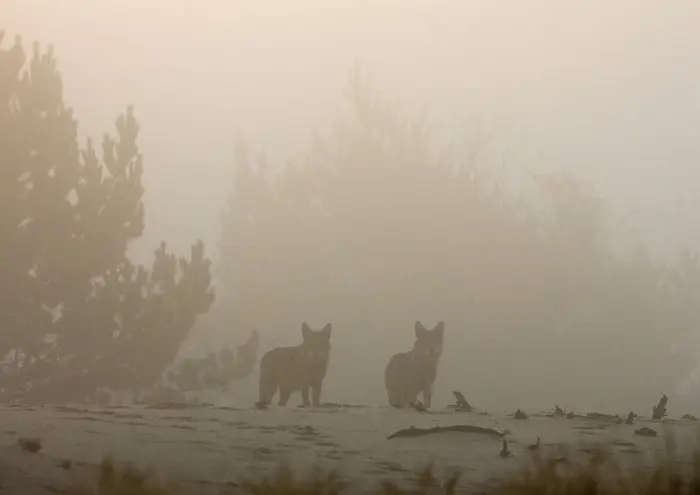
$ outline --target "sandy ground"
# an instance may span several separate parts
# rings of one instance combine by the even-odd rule
[[[519,469],[528,464],[530,456],[527,446],[540,437],[544,451],[556,455],[567,443],[571,448],[569,456],[584,455],[581,448],[597,442],[612,443],[621,462],[638,462],[664,450],[666,429],[673,431],[682,457],[696,445],[698,427],[692,422],[666,420],[663,424],[638,418],[633,426],[579,418],[572,419],[535,417],[525,420],[441,410],[428,413],[392,410],[388,408],[339,407],[316,410],[270,408],[265,411],[208,406],[159,408],[131,407],[112,408],[51,406],[35,407],[12,406],[0,409],[0,492],[29,494],[60,492],[75,482],[90,480],[103,456],[111,455],[118,461],[129,461],[141,467],[156,466],[160,475],[187,485],[196,485],[201,494],[225,485],[230,487],[245,477],[253,478],[272,473],[282,460],[302,470],[318,465],[336,469],[355,482],[373,485],[384,479],[394,479],[404,483],[412,472],[434,459],[437,475],[447,474],[454,469],[463,470],[462,484],[477,484]],[[513,457],[504,459],[499,456],[501,446],[499,438],[477,433],[440,433],[421,437],[386,439],[394,431],[413,426],[420,428],[467,424],[506,430]],[[20,450],[17,441],[21,437],[41,437],[43,446],[39,453],[33,454]],[[658,437],[634,436],[634,429],[649,425],[660,433]],[[67,470],[59,466],[66,459],[72,460],[72,468]]]

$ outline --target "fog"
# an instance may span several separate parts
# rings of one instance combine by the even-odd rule
[[[406,113],[425,113],[440,140],[461,139],[464,147],[478,130],[494,133],[500,155],[492,161],[519,177],[562,168],[590,181],[608,204],[616,236],[623,240],[642,239],[658,259],[670,259],[682,247],[700,249],[700,232],[696,227],[700,206],[695,190],[700,176],[700,5],[696,0],[582,0],[558,1],[414,0],[258,2],[192,2],[153,0],[71,0],[69,9],[52,0],[5,0],[0,10],[3,28],[25,40],[55,45],[66,101],[75,111],[81,135],[97,137],[111,129],[117,113],[132,103],[141,124],[140,146],[145,160],[146,234],[130,248],[135,260],[148,259],[161,238],[182,253],[199,237],[204,240],[217,263],[222,211],[232,187],[235,137],[241,133],[264,150],[270,163],[278,167],[309,146],[314,131],[328,132],[343,106],[343,89],[352,65],[358,61],[383,95],[398,99]],[[638,387],[622,394],[611,376],[599,390],[586,379],[548,379],[541,394],[522,377],[556,375],[554,363],[533,359],[526,370],[506,331],[484,343],[441,302],[412,297],[398,282],[381,312],[356,315],[352,300],[336,301],[332,307],[295,306],[293,298],[279,302],[277,314],[247,313],[240,328],[222,322],[208,334],[202,329],[191,343],[194,353],[224,340],[242,341],[253,326],[262,332],[261,351],[298,342],[303,319],[319,330],[328,320],[334,322],[333,347],[325,395],[337,402],[385,403],[381,374],[391,353],[410,350],[416,319],[432,328],[439,319],[446,320],[446,347],[438,377],[435,403],[448,402],[451,388],[460,388],[488,407],[516,407],[547,407],[563,396],[575,407],[602,409],[617,398],[650,407],[662,390],[642,390],[646,377],[623,378]],[[617,341],[616,351],[586,357],[593,376],[597,362],[616,354],[634,353],[637,340]],[[491,364],[478,357],[481,344],[488,349],[504,348],[502,361]],[[559,365],[565,368],[581,337],[568,348],[563,324]],[[242,400],[254,399],[256,374],[240,385]],[[548,343],[544,335],[534,338],[531,351]],[[415,238],[431,239],[432,232],[416,232]],[[372,326],[352,329],[352,321]],[[466,303],[452,299],[450,309]],[[441,288],[435,299],[449,297]],[[583,360],[573,369],[586,370]],[[393,195],[389,184],[382,194]],[[443,260],[434,260],[437,272]]]

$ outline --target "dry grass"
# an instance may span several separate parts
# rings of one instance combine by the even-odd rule
[[[486,495],[656,495],[700,495],[700,449],[696,453],[693,464],[682,464],[676,460],[674,438],[667,436],[666,454],[655,459],[652,465],[641,464],[635,468],[622,469],[610,448],[601,447],[593,449],[587,462],[574,463],[562,458],[541,457],[536,451],[532,457],[532,464],[513,477],[486,483],[478,489],[467,490],[458,487],[460,477],[458,472],[442,481],[436,479],[432,463],[402,485],[387,480],[368,492],[388,495],[409,494],[435,494],[476,493]],[[226,487],[221,493],[245,493],[253,495],[285,494],[290,495],[336,495],[358,493],[351,481],[345,480],[337,473],[317,469],[303,476],[296,476],[288,466],[281,465],[273,476],[258,480],[245,479],[239,484]],[[118,470],[113,461],[107,458],[101,465],[99,478],[95,487],[82,487],[73,491],[73,495],[162,495],[193,492],[178,490],[155,480],[152,471],[145,471],[129,466]]]
[[[653,495],[700,495],[700,450],[696,450],[691,463],[680,463],[676,456],[677,451],[675,439],[669,431],[665,436],[666,446],[664,454],[656,457],[649,463],[642,460],[633,466],[628,465],[623,469],[611,446],[598,446],[589,450],[588,462],[576,463],[567,461],[566,456],[555,458],[542,458],[536,452],[532,457],[532,466],[513,477],[491,483],[483,493],[491,495],[533,495],[537,494],[558,495],[634,495],[638,494]]]
[[[552,460],[536,460],[533,467],[512,478],[493,483],[485,492],[495,495],[533,495],[537,494],[560,495],[605,495],[662,494],[676,495],[687,494],[700,494],[700,488],[697,468],[690,472],[684,469],[680,469],[662,460],[651,467],[639,466],[631,471],[624,472],[609,451],[601,450],[593,454],[587,463],[579,464],[564,462],[552,462]]]
[[[336,495],[347,492],[348,485],[336,471],[325,472],[320,469],[315,469],[310,473],[300,477],[295,475],[287,465],[280,465],[274,476],[260,480],[246,480],[240,485],[244,492],[255,495],[287,494],[292,495],[315,494]]]
[[[156,479],[153,470],[144,470],[128,464],[119,469],[111,458],[104,458],[100,466],[99,473],[95,486],[78,485],[68,492],[72,495],[170,495],[178,492],[174,488]]]

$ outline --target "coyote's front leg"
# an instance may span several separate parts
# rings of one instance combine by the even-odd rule
[[[423,397],[423,403],[425,407],[429,409],[431,407],[432,393],[432,385],[428,385],[423,389],[422,393]]]
[[[316,408],[320,407],[320,398],[321,394],[322,384],[319,380],[318,382],[313,383],[311,387],[312,389],[312,403],[314,408]]]
[[[301,393],[302,397],[303,407],[307,408],[310,406],[309,399],[309,388],[310,387],[306,386],[301,388]]]

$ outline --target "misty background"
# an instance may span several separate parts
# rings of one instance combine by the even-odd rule
[[[700,152],[700,4],[691,0],[665,1],[534,0],[529,2],[429,1],[238,2],[228,6],[212,3],[73,0],[69,10],[47,0],[9,0],[0,7],[3,29],[26,40],[55,45],[67,104],[74,108],[81,136],[99,136],[111,128],[118,110],[133,103],[141,125],[140,144],[145,163],[146,230],[129,248],[134,260],[149,260],[160,238],[181,253],[198,237],[204,240],[214,261],[214,283],[221,301],[226,289],[218,290],[216,263],[221,258],[222,216],[234,183],[237,135],[264,150],[269,165],[279,167],[305,154],[315,132],[331,133],[336,118],[345,111],[343,91],[356,61],[385,98],[398,100],[405,114],[424,113],[438,143],[458,148],[467,154],[482,150],[476,159],[489,178],[528,194],[526,178],[561,169],[589,181],[606,203],[608,220],[621,253],[641,239],[657,261],[671,262],[681,248],[699,250],[700,233],[695,226],[700,206],[696,193]],[[363,309],[351,292],[333,304],[317,294],[296,305],[289,295],[325,273],[309,271],[306,282],[255,296],[275,300],[236,321],[215,307],[197,326],[186,351],[195,354],[225,341],[243,341],[253,327],[261,331],[261,351],[299,341],[302,319],[318,330],[327,320],[334,323],[333,352],[323,398],[340,402],[384,403],[382,372],[391,353],[410,349],[416,318],[431,326],[439,319],[446,320],[446,350],[438,375],[436,403],[449,401],[449,391],[456,387],[485,407],[548,407],[551,401],[586,410],[650,406],[663,391],[653,377],[666,361],[624,368],[646,338],[649,348],[656,338],[630,327],[619,335],[608,329],[568,336],[565,323],[558,323],[556,340],[547,331],[526,340],[516,327],[476,328],[480,320],[458,319],[454,307],[469,312],[504,311],[470,294],[450,299],[447,281],[420,297],[407,289],[413,283],[408,273],[385,298],[385,311]],[[420,223],[436,230],[404,233],[401,244],[446,242],[434,232],[451,227],[437,219]],[[253,375],[230,391],[235,400],[254,399],[257,375]],[[680,374],[672,380],[690,403],[697,403]],[[350,245],[326,244],[321,250],[352,250]],[[389,181],[380,193],[391,198],[396,186]],[[418,285],[431,278],[422,273],[412,280]],[[596,341],[581,359],[583,342]],[[693,333],[682,332],[687,352]],[[446,260],[434,260],[438,274]],[[288,238],[305,233],[289,229]],[[618,366],[610,360],[627,355]]]

